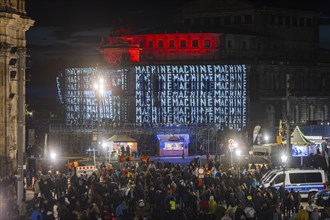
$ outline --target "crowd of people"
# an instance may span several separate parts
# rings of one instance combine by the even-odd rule
[[[261,166],[254,165],[241,169],[238,176],[237,171],[224,167],[217,158],[208,159],[204,164],[198,156],[186,166],[167,162],[155,161],[123,162],[118,168],[101,164],[97,172],[90,175],[68,176],[60,173],[50,173],[36,176],[33,186],[34,198],[26,202],[26,215],[21,214],[21,219],[44,220],[58,219],[63,220],[110,220],[114,219],[121,220],[138,220],[142,219],[169,220],[173,219],[188,220],[200,219],[215,220],[240,220],[244,219],[277,220],[285,219],[312,220],[330,218],[330,206],[319,211],[310,201],[308,206],[304,207],[301,204],[301,198],[299,192],[285,190],[283,185],[279,190],[272,187],[264,188],[258,184],[258,180],[269,170],[265,165]],[[15,199],[14,179],[0,179],[1,189],[8,189],[1,191],[1,200],[11,198]],[[10,212],[2,213],[4,219],[9,219]],[[199,168],[204,170],[203,176],[200,177]]]

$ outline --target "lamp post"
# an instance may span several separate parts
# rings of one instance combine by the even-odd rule
[[[25,91],[24,93],[25,85],[25,74],[24,70],[25,66],[25,51],[23,48],[19,48],[18,52],[19,54],[18,71],[19,75],[18,94],[18,117],[17,121],[18,125],[17,134],[17,171],[18,175],[17,188],[17,202],[19,206],[22,204],[24,196],[24,184],[23,182],[24,176],[23,172],[24,160],[23,156],[24,152],[24,144],[25,144],[24,140],[25,118],[25,113],[24,109],[25,101]]]
[[[96,92],[97,104],[97,150],[99,150],[100,140],[100,100],[102,93],[103,95],[104,89],[104,80],[103,78],[99,78],[97,82],[94,84],[94,88]],[[96,167],[95,152],[95,148],[93,148],[94,164]]]
[[[286,178],[285,169],[288,157],[286,156],[288,155],[282,154],[281,156],[281,160],[283,167],[283,183],[284,189],[282,190],[284,190],[283,194],[285,194],[285,182]],[[284,202],[284,198],[282,195],[282,199],[283,213],[283,217],[285,214],[285,209]]]
[[[238,172],[238,177],[240,180],[240,160],[241,150],[240,149],[236,149],[235,153],[236,153],[237,158]]]

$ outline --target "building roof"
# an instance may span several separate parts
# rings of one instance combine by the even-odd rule
[[[291,141],[290,141],[292,145],[305,145],[314,144],[313,142],[306,138],[304,134],[303,134],[298,126],[297,125],[291,135]],[[285,144],[286,144],[286,141],[282,142]]]

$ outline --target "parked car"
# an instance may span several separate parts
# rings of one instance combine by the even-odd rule
[[[314,195],[313,201],[316,205],[321,206],[325,206],[326,204],[330,205],[330,189],[323,189],[325,190],[321,190]]]

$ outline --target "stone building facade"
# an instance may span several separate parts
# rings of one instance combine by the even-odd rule
[[[270,4],[265,1],[256,2],[235,0],[231,1],[219,0],[217,1],[196,1],[187,6],[184,10],[181,19],[183,31],[189,32],[200,30],[211,32],[223,33],[220,38],[220,60],[229,63],[245,63],[250,65],[249,86],[249,130],[253,130],[254,125],[260,125],[270,131],[277,127],[280,119],[287,120],[288,116],[291,125],[305,125],[317,121],[329,121],[330,90],[329,86],[330,80],[330,51],[319,47],[319,31],[320,11],[309,8],[303,5],[291,7],[289,3],[283,4],[279,2]]]
[[[25,149],[25,111],[20,115],[20,106],[25,107],[25,69],[26,47],[26,32],[34,23],[34,21],[27,17],[25,9],[25,0],[18,0],[12,1],[4,0],[0,0],[0,77],[0,148],[0,176],[8,175],[16,170],[17,164],[17,152],[19,148]],[[19,140],[19,135],[21,135],[21,143]],[[22,130],[20,126],[23,126]],[[21,146],[18,146],[20,142]]]

